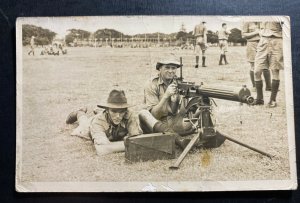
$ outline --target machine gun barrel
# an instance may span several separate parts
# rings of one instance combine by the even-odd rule
[[[250,104],[254,102],[254,98],[251,95],[251,93],[249,89],[244,86],[241,89],[237,90],[227,90],[214,88],[208,87],[199,87],[197,91],[200,95],[214,98],[228,100],[233,101]]]
[[[239,102],[244,103],[251,104],[254,102],[254,98],[251,95],[251,93],[249,89],[245,86],[241,88],[237,89],[238,88],[231,88],[233,89],[225,88],[221,89],[221,88],[208,87],[200,85],[195,85],[194,83],[188,82],[183,82],[181,81],[177,83],[179,91],[180,94],[186,97],[191,97],[189,98],[202,96],[204,97],[208,97],[227,100]]]

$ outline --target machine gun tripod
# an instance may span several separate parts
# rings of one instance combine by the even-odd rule
[[[185,148],[179,157],[173,165],[168,168],[173,169],[178,169],[181,163],[188,153],[195,145],[209,143],[215,145],[210,147],[217,147],[222,144],[226,140],[228,140],[235,143],[268,157],[272,159],[272,155],[269,154],[239,141],[221,133],[216,129],[215,124],[212,113],[212,106],[215,102],[212,98],[222,99],[244,103],[251,104],[254,100],[249,90],[244,86],[238,91],[232,91],[228,90],[204,87],[201,85],[196,85],[191,82],[184,82],[182,75],[182,58],[180,58],[181,65],[180,70],[180,78],[176,79],[179,94],[182,95],[183,101],[181,105],[184,105],[185,107],[180,113],[183,115],[187,115],[187,118],[183,120],[186,122],[191,122],[196,129],[196,133],[189,143]]]

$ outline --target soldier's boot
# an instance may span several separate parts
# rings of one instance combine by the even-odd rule
[[[144,134],[151,133],[165,132],[170,131],[166,123],[163,123],[155,118],[154,117],[148,110],[141,110],[138,115],[140,123],[140,125],[144,133]]]
[[[271,93],[270,100],[268,104],[269,109],[270,108],[273,108],[277,106],[276,99],[277,94],[280,82],[280,80],[274,80],[273,78],[272,83],[272,88]]]
[[[184,150],[191,140],[192,139],[187,138],[183,138],[178,135],[176,135],[175,140],[175,144],[181,148],[183,150]]]
[[[264,105],[263,94],[263,82],[261,81],[255,81],[255,84],[257,92],[257,97],[252,104],[255,105]]]
[[[252,91],[256,92],[255,82],[254,77],[254,71],[250,70],[250,77],[252,85]]]
[[[195,68],[198,68],[199,67],[198,63],[199,65],[199,56],[196,56],[196,63]]]
[[[66,120],[66,124],[71,124],[77,121],[78,116],[79,118],[78,113],[84,113],[84,115],[87,111],[87,109],[88,108],[84,107],[80,109],[72,112],[69,114]]]
[[[202,56],[202,67],[207,67],[205,64],[206,57],[204,56]]]
[[[224,53],[223,58],[224,56],[225,65],[229,64],[226,58],[226,55]]]
[[[265,69],[264,68],[263,73],[265,80],[266,87],[265,90],[267,91],[271,91],[272,87],[271,86],[271,81],[270,70],[269,69]]]
[[[219,65],[223,65],[222,61],[223,59],[223,54],[221,54],[220,57],[219,61]]]

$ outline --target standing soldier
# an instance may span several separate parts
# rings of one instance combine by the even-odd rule
[[[221,51],[220,56],[219,65],[223,65],[222,61],[224,58],[225,64],[226,66],[228,63],[227,59],[226,58],[226,54],[228,47],[228,39],[230,33],[232,33],[228,30],[227,29],[227,25],[228,24],[224,23],[223,22],[222,27],[218,32],[218,36],[220,51]]]
[[[279,86],[280,80],[279,75],[279,71],[283,69],[283,61],[282,38],[282,22],[262,22],[261,25],[261,33],[260,31],[261,38],[257,47],[257,52],[255,58],[255,66],[254,70],[255,80],[255,84],[257,91],[257,97],[254,103],[256,105],[264,105],[263,93],[262,89],[263,89],[262,77],[261,76],[264,69],[270,69],[272,74],[271,96],[267,107],[275,107],[277,106],[276,102],[276,98]]]
[[[207,48],[207,33],[206,22],[202,22],[202,23],[195,26],[193,34],[195,38],[196,41],[195,46],[196,62],[195,68],[198,68],[199,66],[199,61],[200,49],[202,52],[202,67],[206,67],[205,63],[206,55],[205,57],[205,52]]]
[[[260,23],[258,22],[244,22],[242,28],[242,35],[247,41],[247,59],[250,64],[250,77],[254,91],[255,89],[254,71],[254,67],[255,57],[257,49],[257,46],[260,39],[259,33],[260,31]],[[266,87],[266,91],[271,91],[271,86],[270,71],[269,69],[265,69],[264,68],[263,73],[265,79]]]
[[[29,50],[28,55],[30,55],[32,53],[34,57],[34,47],[35,41],[34,43],[35,36],[32,36],[30,42],[30,52]]]

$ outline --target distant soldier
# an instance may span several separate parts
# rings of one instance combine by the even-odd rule
[[[256,91],[255,87],[254,72],[254,67],[255,57],[257,49],[257,46],[260,39],[259,33],[260,31],[260,23],[258,22],[244,22],[242,28],[242,35],[246,40],[247,38],[247,59],[250,64],[250,77],[252,84],[253,87]],[[271,86],[270,71],[269,69],[265,69],[264,68],[263,73],[265,79],[266,87],[266,91],[271,91]]]
[[[264,105],[263,92],[263,85],[261,76],[264,69],[270,69],[272,74],[271,96],[267,107],[275,107],[277,106],[276,102],[276,98],[280,82],[279,71],[284,68],[283,63],[282,37],[282,22],[262,22],[261,25],[261,33],[260,31],[261,38],[257,47],[257,52],[255,58],[255,66],[254,70],[255,78],[255,84],[257,91],[257,97],[254,103],[256,105]]]
[[[226,66],[228,63],[228,62],[226,58],[226,54],[228,47],[228,39],[230,33],[232,33],[228,30],[227,29],[227,24],[223,22],[222,27],[218,32],[218,36],[220,51],[221,52],[220,55],[219,65],[223,65],[222,60],[223,62],[223,58]]]
[[[206,55],[205,57],[205,52],[208,46],[207,45],[207,33],[206,22],[202,22],[202,23],[195,26],[193,34],[195,38],[196,42],[195,45],[196,63],[195,68],[198,68],[199,66],[199,59],[200,51],[202,51],[202,67],[206,67],[205,63]]]
[[[35,40],[34,42],[35,36],[32,36],[30,42],[30,52],[29,50],[28,55],[30,55],[32,53],[34,57],[34,52]]]

